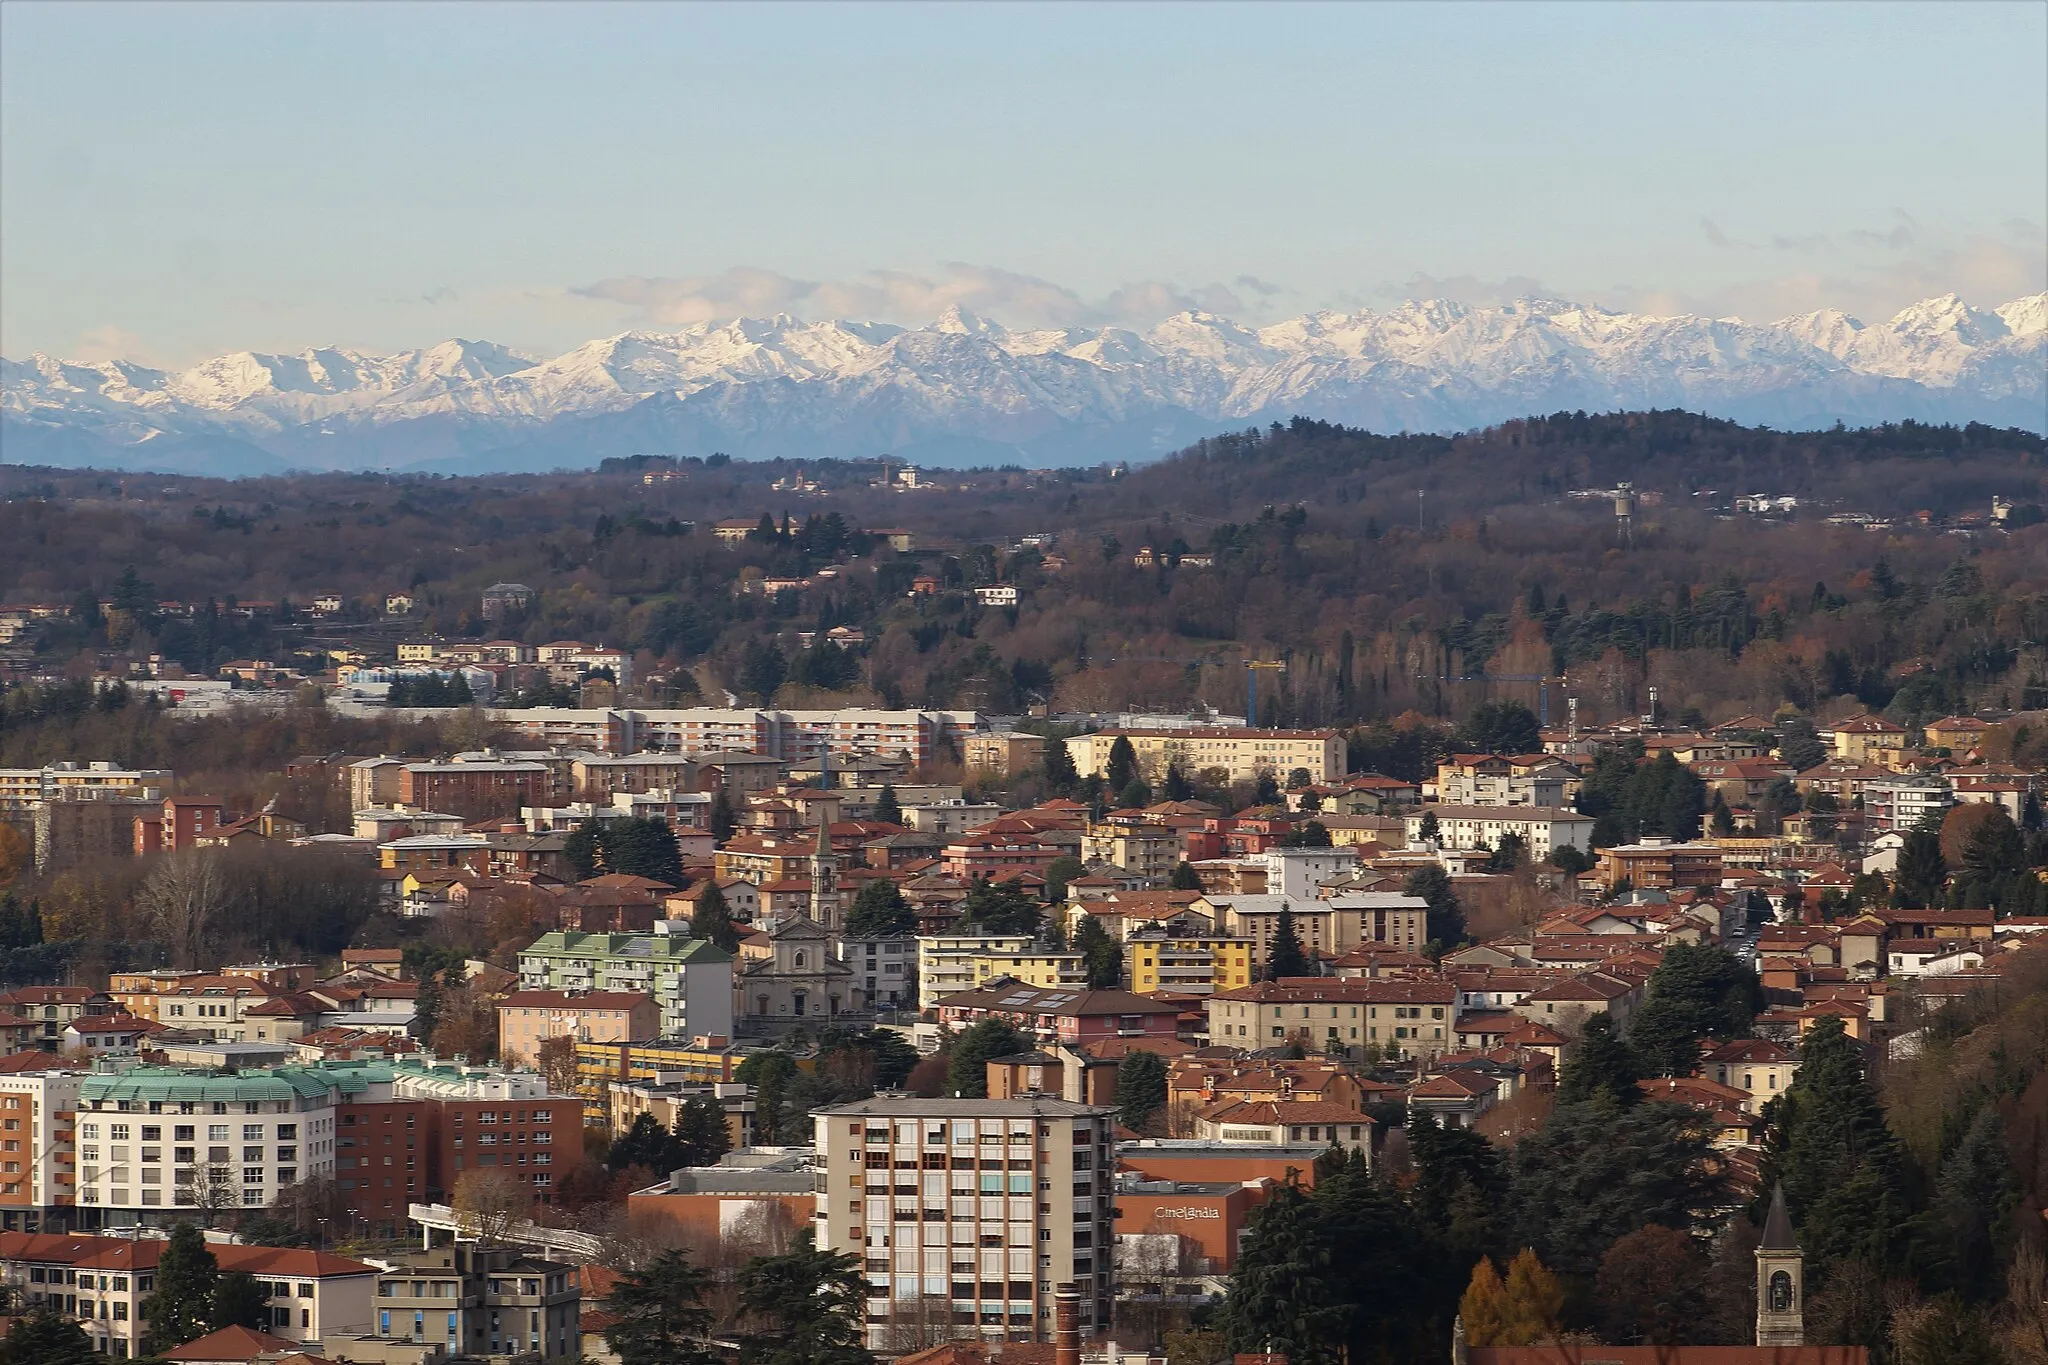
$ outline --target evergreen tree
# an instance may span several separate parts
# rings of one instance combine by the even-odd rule
[[[1441,1126],[1429,1112],[1417,1111],[1410,1119],[1406,1134],[1417,1177],[1409,1193],[1410,1203],[1454,1268],[1499,1248],[1499,1213],[1506,1201],[1507,1169],[1499,1151],[1481,1134],[1469,1128]]]
[[[92,1341],[76,1323],[47,1305],[37,1305],[24,1316],[16,1317],[5,1339],[0,1341],[0,1365],[97,1365],[108,1358],[95,1352]]]
[[[1182,859],[1176,865],[1170,879],[1169,885],[1171,890],[1198,891],[1203,890],[1200,877],[1188,861]]]
[[[701,1301],[710,1281],[706,1272],[690,1264],[683,1251],[671,1249],[659,1253],[644,1269],[626,1272],[614,1285],[605,1303],[614,1320],[603,1332],[606,1343],[625,1365],[713,1365],[722,1359],[709,1341],[714,1315]]]
[[[709,941],[725,952],[737,953],[741,936],[731,917],[728,905],[715,878],[707,880],[697,898],[691,917],[691,935]]]
[[[1894,883],[1894,901],[1902,908],[1924,908],[1941,904],[1944,894],[1948,870],[1941,850],[1939,833],[1933,830],[1915,829],[1907,832],[1899,851]]]
[[[1143,809],[1152,803],[1152,793],[1149,785],[1141,779],[1134,779],[1118,790],[1118,806],[1127,809]]]
[[[731,802],[724,788],[720,787],[714,794],[707,816],[708,826],[716,842],[722,844],[732,837],[737,827],[737,818]]]
[[[1621,1037],[1611,1016],[1605,1012],[1590,1017],[1582,1028],[1580,1040],[1566,1053],[1556,1091],[1556,1101],[1559,1106],[1602,1101],[1617,1107],[1627,1107],[1641,1100],[1639,1060],[1629,1042]]]
[[[270,1296],[269,1286],[245,1272],[235,1271],[220,1274],[215,1283],[210,1302],[209,1328],[215,1331],[235,1325],[268,1332],[272,1325],[268,1300]]]
[[[1527,861],[1527,841],[1518,833],[1510,831],[1504,834],[1488,860],[1488,871],[1499,873],[1513,872]]]
[[[640,1112],[626,1132],[614,1140],[606,1157],[606,1164],[611,1170],[620,1171],[639,1166],[663,1175],[672,1170],[690,1163],[683,1159],[684,1154],[669,1130],[649,1113]]]
[[[1283,905],[1278,915],[1274,935],[1268,946],[1267,954],[1269,979],[1277,981],[1285,977],[1301,977],[1310,975],[1311,968],[1297,933],[1291,909]]]
[[[1034,935],[1039,932],[1042,910],[1041,904],[1023,890],[1020,882],[1013,878],[998,884],[984,879],[976,880],[960,908],[960,927],[984,934],[1019,934]]]
[[[1344,1358],[1355,1361],[1384,1357],[1413,1360],[1433,1357],[1454,1306],[1455,1279],[1436,1273],[1426,1230],[1406,1204],[1367,1170],[1362,1153],[1352,1153],[1335,1172],[1319,1178],[1312,1203],[1331,1256],[1343,1316],[1341,1329]]]
[[[880,937],[913,933],[917,926],[916,914],[895,881],[877,877],[863,886],[847,916],[845,931],[848,937]]]
[[[1512,1152],[1509,1203],[1516,1235],[1558,1273],[1575,1282],[1590,1284],[1607,1249],[1622,1236],[1652,1222],[1691,1232],[1697,1219],[1721,1198],[1721,1164],[1712,1161],[1714,1129],[1698,1112],[1675,1104],[1645,1103],[1622,1108],[1598,1102],[1559,1104],[1542,1129],[1521,1139]]]
[[[1240,1353],[1284,1353],[1291,1365],[1337,1365],[1344,1315],[1336,1256],[1316,1207],[1296,1184],[1285,1184],[1251,1217],[1218,1319],[1231,1348]]]
[[[1064,741],[1054,738],[1046,739],[1042,765],[1044,778],[1047,790],[1058,796],[1069,795],[1081,779]]]
[[[1428,941],[1436,950],[1438,955],[1455,947],[1466,937],[1463,911],[1448,874],[1441,866],[1431,865],[1419,869],[1409,875],[1403,887],[1403,894],[1428,901],[1425,930]]]
[[[1121,791],[1140,776],[1134,747],[1127,736],[1119,735],[1112,742],[1103,772],[1108,787],[1115,791]]]
[[[865,1346],[864,1316],[868,1291],[861,1260],[854,1255],[816,1249],[811,1228],[800,1230],[795,1247],[784,1255],[755,1257],[739,1273],[740,1305],[752,1328],[740,1334],[740,1365],[872,1365],[874,1358]]]
[[[879,823],[902,825],[903,812],[892,784],[885,784],[878,796],[873,811],[873,819]]]
[[[730,1132],[724,1111],[714,1097],[699,1095],[687,1099],[678,1111],[674,1140],[679,1147],[680,1165],[694,1167],[715,1165],[732,1147]]]
[[[1177,763],[1169,763],[1162,782],[1162,798],[1169,802],[1188,802],[1194,795],[1193,787]]]
[[[794,1058],[778,1048],[750,1055],[734,1072],[735,1081],[754,1086],[756,1110],[755,1129],[757,1142],[767,1145],[779,1144],[785,1139],[784,1126],[787,1119],[790,1131],[786,1136],[808,1142],[811,1132],[810,1125],[796,1115],[784,1113],[797,1070]]]
[[[565,838],[563,853],[570,865],[575,881],[587,880],[598,875],[602,860],[602,842],[599,822],[594,818],[586,818]]]
[[[1118,1068],[1116,1092],[1116,1104],[1122,1124],[1133,1131],[1144,1133],[1150,1121],[1167,1104],[1167,1076],[1164,1062],[1158,1054],[1148,1051],[1133,1051],[1125,1055]]]
[[[1540,752],[1542,748],[1538,718],[1524,703],[1508,700],[1482,703],[1455,734],[1454,741],[1461,751],[1486,754],[1519,755]]]
[[[1114,989],[1121,986],[1123,977],[1123,947],[1104,930],[1097,917],[1091,914],[1082,916],[1080,925],[1073,937],[1071,949],[1083,956],[1088,985],[1094,989]]]
[[[1435,809],[1429,808],[1424,811],[1418,826],[1418,841],[1424,844],[1439,841],[1441,837],[1440,824]]]
[[[1728,806],[1721,790],[1716,786],[1709,813],[1712,831],[1716,838],[1727,838],[1735,833],[1735,824],[1732,812]]]
[[[1028,1041],[1005,1019],[989,1018],[971,1025],[954,1042],[948,1061],[946,1092],[948,1096],[975,1099],[987,1099],[987,1063],[991,1058],[1014,1055],[1029,1049]]]
[[[1913,1232],[1905,1202],[1902,1147],[1887,1125],[1877,1094],[1865,1075],[1860,1045],[1846,1033],[1839,1018],[1827,1017],[1817,1021],[1805,1036],[1799,1072],[1791,1088],[1766,1108],[1767,1132],[1760,1192],[1781,1184],[1800,1231],[1811,1278],[1823,1285],[1835,1265],[1859,1259],[1884,1275],[1903,1268]]]
[[[1998,1108],[1985,1102],[1941,1165],[1931,1209],[1947,1244],[1947,1259],[1954,1288],[1976,1302],[1994,1298],[2005,1287],[2000,1273],[2012,1236],[2012,1209],[2021,1197]]]
[[[1047,865],[1043,874],[1046,882],[1046,895],[1049,903],[1055,907],[1066,902],[1069,884],[1074,880],[1087,874],[1085,866],[1078,858],[1071,855],[1062,855]]]
[[[141,1350],[147,1355],[160,1355],[206,1334],[211,1328],[214,1288],[219,1277],[217,1262],[196,1223],[182,1222],[174,1226],[158,1259],[155,1290],[143,1304],[142,1313],[147,1325]]]
[[[1751,1022],[1764,1004],[1761,985],[1754,972],[1733,954],[1717,946],[1677,944],[1668,949],[1649,982],[1649,1001],[1631,1024],[1630,1041],[1646,1068],[1658,1075],[1689,1076],[1698,1060],[1697,1038],[1731,1039],[1748,1036]]]
[[[1778,748],[1781,759],[1799,773],[1804,773],[1826,761],[1827,753],[1811,721],[1803,717],[1793,717],[1780,727]]]

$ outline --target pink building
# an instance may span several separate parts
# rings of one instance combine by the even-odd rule
[[[514,992],[499,1003],[500,1057],[509,1061],[515,1056],[529,1064],[538,1060],[540,1044],[548,1038],[567,1036],[581,1042],[648,1042],[660,1037],[660,1011],[651,994],[635,992],[577,992],[533,989]]]

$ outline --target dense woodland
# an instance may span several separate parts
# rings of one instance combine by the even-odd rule
[[[1673,716],[1877,706],[1912,720],[1975,704],[2020,706],[2048,669],[2048,529],[2041,526],[2043,438],[1979,427],[1776,433],[1676,413],[1538,418],[1463,437],[1382,437],[1308,420],[1216,439],[1138,471],[971,471],[936,489],[890,494],[871,487],[875,465],[810,466],[823,495],[772,491],[788,466],[683,461],[676,481],[641,483],[647,463],[621,462],[594,473],[449,479],[327,475],[239,482],[16,469],[0,470],[0,600],[65,604],[35,636],[39,657],[78,672],[96,655],[158,653],[202,673],[238,656],[322,661],[328,648],[388,649],[401,636],[576,638],[634,649],[653,702],[736,694],[1019,709],[1040,697],[1063,709],[1244,707],[1244,657],[1286,660],[1260,695],[1262,722],[1361,722],[1411,711],[1454,720],[1492,695],[1560,708],[1568,691],[1589,720],[1637,712],[1653,684]],[[480,619],[479,590],[504,578],[537,588],[535,607],[510,622]],[[1650,495],[1624,536],[1606,499],[1564,496],[1625,481]],[[1724,510],[1744,491],[1798,496],[1798,511],[1770,519]],[[800,648],[794,632],[841,625],[865,631],[864,649]],[[808,577],[836,561],[843,571],[773,595],[742,590],[752,579]],[[707,534],[713,520],[760,517],[755,536],[731,546]],[[1017,607],[983,608],[965,588],[1016,583]],[[350,612],[316,621],[304,608],[324,591],[345,595]],[[863,531],[908,528],[922,548],[900,555]],[[1884,531],[1825,524],[1830,511],[1891,519]],[[413,594],[413,616],[385,618],[385,593]],[[1994,493],[2016,505],[2002,529],[1985,529]],[[1053,535],[1056,574],[1023,536]],[[911,580],[928,573],[944,591],[910,600]],[[275,618],[237,612],[250,601],[277,604]],[[1215,555],[1213,568],[1178,564],[1192,550]],[[161,601],[192,603],[190,617],[158,610]]]

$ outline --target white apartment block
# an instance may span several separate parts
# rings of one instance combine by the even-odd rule
[[[231,1076],[142,1065],[117,1074],[93,1074],[81,1079],[76,1125],[77,1197],[81,1225],[92,1227],[161,1222],[171,1216],[269,1205],[283,1189],[306,1180],[332,1177],[335,1167],[335,1107],[342,1101],[337,1078],[314,1069],[292,1066]]]
[[[1323,883],[1345,876],[1356,870],[1358,863],[1358,851],[1354,846],[1326,848],[1270,848],[1257,856],[1263,860],[1267,869],[1267,890],[1269,894],[1298,899],[1308,899],[1317,896]]]
[[[790,764],[814,761],[826,750],[835,755],[908,755],[913,764],[926,764],[979,728],[980,714],[970,711],[851,708],[835,711],[787,711],[699,707],[651,710],[542,708],[493,712],[493,719],[532,744],[620,755],[646,751],[681,753],[745,752],[769,755]]]
[[[1229,781],[1254,780],[1263,774],[1272,776],[1283,785],[1296,769],[1307,770],[1311,784],[1333,781],[1345,772],[1346,752],[1343,737],[1335,730],[1282,730],[1216,726],[1210,727],[1109,729],[1068,738],[1065,742],[1078,773],[1083,777],[1105,772],[1115,740],[1120,736],[1131,741],[1142,775],[1156,783],[1171,764],[1191,776],[1208,768],[1222,768]]]
[[[1436,815],[1438,846],[1448,850],[1497,849],[1505,834],[1516,833],[1523,839],[1529,857],[1536,862],[1546,859],[1554,850],[1568,845],[1589,852],[1594,820],[1575,811],[1551,807],[1525,806],[1474,806],[1441,804],[1418,809],[1406,815],[1406,840],[1410,849],[1422,846],[1422,824],[1429,813]]]
[[[1006,1341],[1050,1341],[1054,1333],[1054,1291],[1065,1282],[1080,1287],[1083,1333],[1107,1329],[1114,1303],[1114,1117],[1109,1109],[1036,1096],[1005,1101],[879,1098],[814,1111],[818,1245],[862,1258],[866,1272],[868,1345],[890,1350],[904,1320],[946,1323],[950,1334]]]

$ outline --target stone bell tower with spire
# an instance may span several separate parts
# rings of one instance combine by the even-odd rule
[[[809,862],[810,889],[809,918],[824,927],[834,929],[839,927],[837,912],[836,864],[830,840],[828,806],[820,814],[815,843]],[[829,791],[832,785],[830,762],[830,737],[828,733],[820,751],[820,786]]]
[[[1781,1184],[1774,1189],[1761,1240],[1755,1252],[1757,1268],[1757,1310],[1755,1339],[1758,1346],[1804,1346],[1804,1278],[1803,1253],[1794,1234]]]

